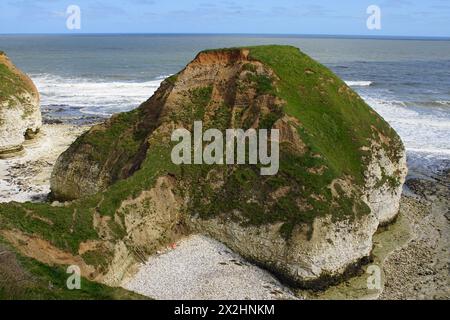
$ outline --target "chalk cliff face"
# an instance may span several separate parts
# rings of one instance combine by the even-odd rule
[[[103,279],[115,284],[133,263],[133,252],[151,253],[159,245],[171,240],[186,228],[191,232],[204,233],[223,242],[242,255],[299,285],[319,287],[326,285],[345,274],[369,256],[372,249],[372,237],[379,225],[393,219],[397,214],[401,189],[406,174],[405,153],[402,143],[391,127],[342,81],[326,68],[292,47],[280,46],[257,47],[203,51],[182,71],[164,81],[156,94],[134,111],[118,115],[101,125],[96,126],[77,140],[58,160],[52,175],[51,185],[53,196],[58,199],[78,199],[62,211],[70,211],[75,217],[93,215],[94,227],[100,238],[109,243],[109,266]],[[216,128],[222,131],[228,128],[280,129],[280,167],[277,175],[261,177],[259,165],[174,165],[171,160],[171,133],[178,128],[192,129],[196,120],[202,120],[204,129]]]
[[[42,124],[39,103],[39,95],[36,88],[29,77],[16,68],[4,53],[0,52],[0,157],[6,157],[22,150],[22,144],[27,139],[32,139],[39,130]]]
[[[400,149],[390,150],[394,152],[393,156],[389,157],[386,150],[375,143],[372,146],[372,154],[370,162],[365,173],[364,201],[368,204],[372,212],[376,214],[380,224],[383,225],[392,222],[396,217],[398,213],[403,186],[408,170],[407,171],[406,153]],[[382,139],[389,139],[383,136]],[[390,139],[387,144],[391,144]]]

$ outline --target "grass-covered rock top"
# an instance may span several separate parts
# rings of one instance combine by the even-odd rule
[[[123,210],[126,203],[140,198],[153,188],[160,177],[170,177],[173,184],[170,188],[181,204],[181,225],[192,216],[205,220],[221,217],[240,224],[243,228],[280,224],[279,233],[288,244],[294,232],[301,230],[311,238],[315,219],[329,217],[336,221],[349,220],[368,215],[371,211],[364,199],[368,166],[381,151],[392,163],[397,164],[404,150],[401,141],[395,131],[349,87],[328,69],[296,48],[288,46],[261,46],[251,47],[202,51],[184,70],[166,80],[152,97],[135,110],[117,115],[104,124],[96,126],[77,140],[59,159],[52,176],[52,193],[54,198],[62,200],[75,200],[64,206],[52,206],[48,204],[12,204],[0,205],[0,228],[14,229],[43,238],[62,250],[77,254],[81,244],[87,241],[123,242],[135,251],[136,244],[130,236],[127,217],[133,210]],[[280,169],[276,176],[260,177],[258,165],[173,165],[170,155],[173,144],[169,139],[174,129],[182,127],[190,130],[197,119],[203,121],[204,129],[215,128],[222,130],[229,128],[278,128],[281,134]],[[101,271],[107,269],[114,253],[110,245],[93,252],[105,259],[88,259]],[[380,185],[393,184],[401,178],[385,175]],[[142,215],[149,214],[155,210],[150,203],[146,203]],[[149,253],[155,244],[149,243],[142,250]],[[171,241],[170,236],[163,236],[160,244]]]
[[[21,72],[14,66],[6,55],[0,51],[0,104],[4,104],[8,105],[13,102],[18,101],[25,104],[30,102],[23,99],[23,93],[26,92],[37,95],[37,91],[30,79]]]

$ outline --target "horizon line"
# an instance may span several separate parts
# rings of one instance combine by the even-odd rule
[[[313,34],[267,33],[184,33],[166,32],[168,33],[160,32],[151,33],[143,32],[104,32],[78,32],[74,33],[68,32],[62,33],[0,33],[0,36],[53,36],[51,35],[60,36],[73,36],[106,35],[144,35],[187,36],[212,36],[216,35],[223,36],[270,36],[287,37],[332,38],[346,38],[369,39],[387,39],[410,40],[450,40],[450,36],[418,36],[396,35],[376,35],[356,34],[352,35],[348,34]]]

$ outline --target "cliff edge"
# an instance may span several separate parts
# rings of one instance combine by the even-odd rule
[[[9,157],[23,149],[22,144],[29,139],[33,139],[41,127],[42,123],[39,102],[39,94],[31,79],[17,68],[2,51],[0,53],[0,158]]]

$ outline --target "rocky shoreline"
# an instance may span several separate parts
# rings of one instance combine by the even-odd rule
[[[411,237],[408,242],[393,252],[385,261],[384,268],[386,279],[385,289],[381,295],[380,299],[450,299],[450,293],[449,277],[450,273],[450,255],[448,250],[450,243],[450,171],[446,171],[439,181],[412,179],[407,182],[408,192],[404,199],[403,207],[407,207],[401,213],[408,222],[411,229]]]

